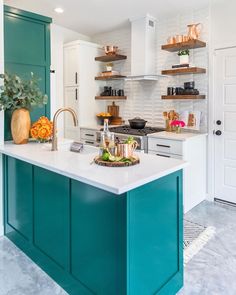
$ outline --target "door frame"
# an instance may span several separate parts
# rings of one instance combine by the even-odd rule
[[[216,52],[223,50],[229,49],[236,48],[236,43],[233,43],[225,45],[214,47],[216,48],[210,47],[209,50],[209,92],[208,115],[208,164],[208,195],[207,199],[210,201],[214,201],[215,195],[215,141],[215,137],[214,133],[215,127],[215,108],[216,104],[214,98],[214,89],[215,83],[214,76],[215,66]]]

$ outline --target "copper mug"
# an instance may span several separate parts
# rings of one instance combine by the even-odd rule
[[[167,44],[175,44],[176,42],[176,40],[174,36],[170,37],[167,39]]]
[[[138,146],[138,144],[135,140],[133,143],[118,143],[117,146],[117,156],[125,158],[129,158],[133,156],[134,152]]]
[[[182,43],[183,41],[183,35],[176,35],[175,37],[176,43]]]

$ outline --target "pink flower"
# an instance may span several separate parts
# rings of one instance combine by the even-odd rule
[[[174,120],[171,122],[171,126],[180,127],[184,127],[185,126],[185,122],[178,120]]]

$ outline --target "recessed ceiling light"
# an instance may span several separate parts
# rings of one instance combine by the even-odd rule
[[[61,14],[64,12],[64,9],[60,7],[58,7],[54,9],[55,12]]]

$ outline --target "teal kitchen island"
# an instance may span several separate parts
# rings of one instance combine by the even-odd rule
[[[187,165],[183,161],[144,154],[140,154],[141,163],[136,166],[120,168],[101,167],[91,163],[96,154],[87,147],[81,154],[73,153],[63,148],[53,153],[48,145],[33,143],[18,146],[11,143],[0,146],[0,151],[4,156],[4,183],[5,235],[66,290],[69,294],[76,295],[173,295],[183,286],[183,225],[182,190],[182,169]]]

